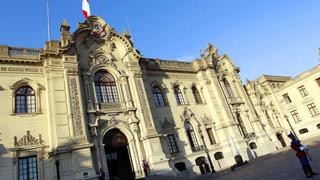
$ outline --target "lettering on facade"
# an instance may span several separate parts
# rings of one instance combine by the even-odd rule
[[[36,68],[24,67],[0,67],[0,72],[20,72],[31,73],[29,72],[34,73],[42,72],[44,71],[40,68]]]
[[[78,90],[77,80],[75,77],[71,77],[70,79],[69,77],[70,87],[71,105],[71,111],[72,116],[74,133],[75,137],[84,135],[83,134],[83,130],[82,128],[81,117],[80,106]]]

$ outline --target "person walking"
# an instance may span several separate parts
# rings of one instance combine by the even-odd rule
[[[290,135],[289,133],[288,136],[291,140],[291,148],[296,151],[296,156],[299,160],[302,166],[302,168],[307,178],[309,178],[313,176],[314,175],[318,175],[318,173],[315,173],[312,169],[309,162],[308,155],[308,151],[307,147],[301,144],[300,140],[298,140],[290,131]]]
[[[146,178],[148,176],[148,172],[150,168],[148,162],[146,160],[142,160],[142,167],[144,171]]]

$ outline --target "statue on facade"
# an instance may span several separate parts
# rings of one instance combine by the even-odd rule
[[[210,43],[208,43],[208,46],[205,51],[206,57],[212,56],[210,55],[217,56],[218,54],[218,49],[215,47]]]

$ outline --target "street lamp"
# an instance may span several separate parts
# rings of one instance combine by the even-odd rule
[[[298,137],[293,128],[291,124],[287,115],[284,115],[285,118],[289,125],[291,130],[295,136],[297,139]]]
[[[215,173],[216,172],[212,163],[211,157],[210,156],[209,151],[204,140],[204,137],[201,129],[199,126],[199,130],[200,136],[201,137],[204,148],[206,154],[210,165],[211,171],[213,173]]]
[[[60,167],[60,162],[58,158],[59,154],[58,150],[54,150],[54,151],[48,153],[49,157],[49,158],[54,157],[55,159],[56,172],[57,176],[57,180],[60,180],[60,170],[59,165]]]

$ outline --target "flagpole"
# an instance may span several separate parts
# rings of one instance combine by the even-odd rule
[[[129,32],[131,36],[132,43],[134,43],[133,36],[131,30],[130,21],[129,23],[129,18],[128,17],[126,18]]]
[[[50,24],[50,20],[49,5],[49,0],[46,0],[46,7],[47,13],[46,11],[47,15],[47,22],[48,36],[48,40],[50,43],[51,39],[51,35]]]

